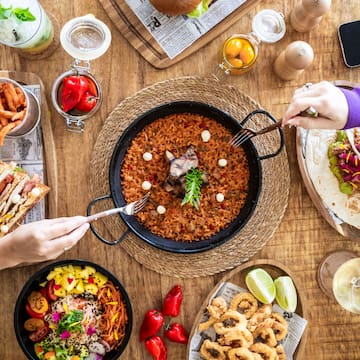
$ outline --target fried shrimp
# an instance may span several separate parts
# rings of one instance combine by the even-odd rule
[[[247,320],[248,319],[253,315],[253,314],[257,312],[258,308],[258,303],[255,297],[250,293],[238,293],[232,300],[230,304],[230,309],[239,311],[240,308],[240,312],[243,313]]]
[[[229,349],[232,349],[229,347],[225,347],[220,345],[216,342],[213,342],[207,339],[203,342],[203,343],[200,349],[200,353],[202,357],[206,360],[227,360],[227,356],[226,354]]]
[[[266,327],[261,325],[257,327],[253,334],[253,336],[255,339],[259,337],[263,340],[264,340],[265,344],[271,347],[275,347],[277,344],[277,340],[274,331],[271,327]]]
[[[248,348],[244,347],[239,347],[237,348],[236,348],[229,350],[227,354],[229,360],[254,360],[254,355]]]
[[[276,350],[263,343],[259,342],[260,343],[254,343],[254,344],[250,346],[249,350],[253,352],[261,355],[264,360],[276,360],[277,358],[277,354]]]
[[[211,303],[207,308],[207,309],[209,313],[210,317],[217,319],[221,319],[220,318],[227,310],[227,305],[225,300],[223,297],[219,296],[219,297],[214,298]]]
[[[278,359],[279,360],[286,360],[286,354],[284,349],[282,345],[278,345],[275,349],[277,353]]]
[[[213,327],[214,327],[216,333],[221,335],[224,334],[232,329],[242,325],[244,327],[246,327],[247,320],[246,320],[245,316],[236,311],[232,310],[227,310],[225,314],[221,317],[219,322],[214,323]]]
[[[218,341],[221,345],[225,345],[233,347],[245,347],[247,348],[252,344],[254,340],[253,336],[249,330],[244,327],[237,327],[230,330],[221,336],[219,337]]]

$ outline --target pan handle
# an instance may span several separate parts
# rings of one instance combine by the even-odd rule
[[[243,127],[250,118],[257,114],[262,114],[269,118],[269,119],[275,123],[279,121],[271,115],[271,114],[264,110],[260,109],[256,109],[247,115],[239,124]],[[275,152],[265,155],[257,157],[260,160],[268,159],[277,156],[281,151],[284,145],[284,136],[283,131],[281,127],[280,127],[276,130],[278,130],[280,138],[280,142],[279,147]]]
[[[97,232],[92,222],[90,222],[90,228],[94,235],[101,241],[108,245],[116,245],[122,242],[130,232],[128,229],[120,236],[120,238],[115,241],[111,241],[107,240]],[[112,196],[110,195],[105,195],[94,199],[88,204],[86,214],[87,212],[87,216],[91,215],[91,211],[93,207],[97,202],[112,198]]]

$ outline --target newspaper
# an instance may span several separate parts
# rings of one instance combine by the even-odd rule
[[[282,314],[288,323],[288,332],[285,338],[280,341],[285,351],[287,360],[292,360],[297,347],[305,330],[308,321],[304,319],[296,313],[290,313],[286,312],[275,303],[273,306],[273,311]],[[215,342],[216,334],[214,330],[211,326],[209,329],[201,333],[196,330],[190,341],[188,360],[201,360],[203,359],[200,354],[200,349],[201,345],[205,339],[210,339]],[[212,299],[216,297],[221,296],[225,299],[228,305],[230,304],[232,298],[237,294],[241,292],[247,292],[247,290],[229,282],[225,282],[220,284],[209,301],[211,304]],[[209,316],[206,310],[200,320],[200,323],[207,321]]]
[[[148,0],[124,0],[127,4],[143,24],[171,60],[187,48],[203,35],[209,31],[229,15],[243,5],[248,0],[213,0],[209,6],[209,10],[199,18],[191,18],[187,16],[168,16],[157,11]]]
[[[44,173],[43,144],[42,137],[41,122],[39,122],[36,129],[26,136],[18,138],[13,138],[5,137],[4,144],[0,149],[0,159],[5,162],[14,161],[19,166],[28,172],[30,176],[37,173],[43,181],[44,179]],[[40,201],[29,211],[24,220],[24,223],[32,222],[44,219],[46,214],[45,207],[45,201]],[[36,96],[40,104],[41,98],[41,92],[40,85],[26,85],[24,87],[32,92]]]

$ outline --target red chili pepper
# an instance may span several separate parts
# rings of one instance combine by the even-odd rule
[[[165,298],[164,300],[163,307],[162,311],[164,315],[175,317],[179,315],[181,303],[182,303],[183,295],[180,285],[175,285],[168,293]]]
[[[67,112],[74,108],[79,102],[83,94],[87,91],[89,87],[89,83],[86,79],[86,77],[82,76],[71,75],[63,79],[63,85],[61,93],[61,106],[64,112]]]
[[[91,111],[95,106],[97,102],[97,97],[93,96],[90,91],[86,91],[81,97],[75,108],[78,111],[87,113]]]
[[[145,346],[150,355],[152,355],[153,359],[156,360],[167,360],[167,351],[166,346],[164,342],[160,336],[152,336],[145,341]]]
[[[184,344],[187,344],[188,340],[188,336],[187,332],[183,326],[181,324],[177,323],[172,323],[174,324],[171,324],[166,328],[164,333],[166,338],[173,342]]]
[[[152,336],[157,334],[157,333],[161,328],[164,322],[164,317],[162,313],[158,310],[154,309],[150,309],[152,310],[147,311],[144,317],[142,324],[140,328],[140,332],[139,337],[140,341],[142,341]]]

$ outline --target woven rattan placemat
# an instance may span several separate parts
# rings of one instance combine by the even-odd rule
[[[214,274],[230,269],[248,260],[260,250],[273,235],[281,221],[287,206],[290,182],[289,167],[285,149],[275,157],[261,161],[263,176],[262,187],[257,206],[252,216],[246,225],[230,240],[218,247],[205,252],[190,254],[173,253],[161,250],[146,243],[131,232],[120,245],[116,245],[112,250],[116,250],[116,246],[120,246],[130,255],[146,267],[162,274],[178,277],[196,277]],[[93,151],[90,174],[91,189],[94,198],[110,194],[109,175],[109,168],[113,150],[121,134],[134,119],[145,112],[161,104],[175,101],[186,100],[202,102],[212,105],[228,113],[240,121],[250,112],[261,107],[255,101],[235,88],[210,79],[195,77],[182,77],[157,83],[138,92],[132,96],[122,101],[108,116],[98,137]],[[279,137],[275,132],[253,139],[260,156],[276,151],[279,145]],[[127,229],[121,218],[116,216],[106,223],[106,231],[116,239],[120,237]],[[248,121],[249,126],[257,128],[267,125],[269,121],[262,117],[255,117]]]

